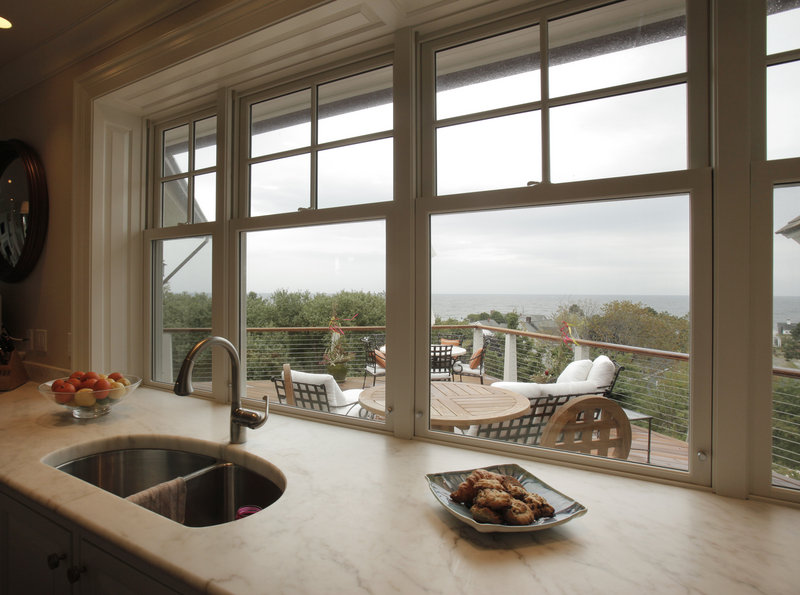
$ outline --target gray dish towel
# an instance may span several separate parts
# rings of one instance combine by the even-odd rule
[[[186,485],[182,476],[172,480],[158,484],[152,487],[128,496],[126,499],[136,504],[179,523],[183,523],[185,517]]]

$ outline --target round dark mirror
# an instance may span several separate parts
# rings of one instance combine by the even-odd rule
[[[48,199],[46,181],[42,164],[33,149],[21,141],[13,139],[0,142],[0,280],[7,282],[16,282],[25,278],[35,266],[43,247],[48,223]]]

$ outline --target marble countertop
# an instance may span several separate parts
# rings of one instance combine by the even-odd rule
[[[226,525],[190,529],[60,472],[41,461],[51,453],[90,441],[112,440],[121,436],[167,435],[227,443],[229,407],[143,387],[104,418],[78,422],[42,398],[31,382],[0,397],[0,480],[22,494],[175,575],[198,590],[216,593],[484,593],[532,589],[538,593],[637,592],[796,593],[800,585],[796,553],[800,548],[800,510],[787,506],[725,498],[706,492],[424,442],[401,440],[374,433],[273,414],[261,429],[249,431],[246,444],[228,447],[257,455],[278,467],[286,475],[287,491],[275,504],[258,514]],[[505,463],[517,463],[547,483],[589,508],[586,515],[545,531],[511,534],[483,534],[461,523],[441,507],[427,488],[425,474]]]

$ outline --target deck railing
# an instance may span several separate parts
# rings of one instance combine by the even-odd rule
[[[603,353],[626,368],[617,381],[612,397],[626,407],[653,416],[652,430],[686,442],[688,432],[689,392],[689,354],[584,340],[566,342],[559,336],[474,324],[470,325],[437,325],[431,328],[431,342],[438,343],[441,337],[458,338],[469,354],[489,339],[485,365],[487,376],[492,379],[529,382],[552,382],[570,360],[591,358]],[[248,328],[245,357],[248,381],[268,380],[281,372],[284,363],[290,363],[293,369],[309,372],[326,372],[323,355],[332,331],[326,327],[285,327],[281,328]],[[773,368],[773,470],[800,480],[800,369]],[[208,328],[165,328],[161,360],[162,378],[170,374],[173,382],[183,358],[195,343],[210,333]],[[382,343],[386,327],[345,327],[344,346],[353,354],[349,366],[349,377],[364,375],[365,355],[361,338],[369,335]],[[195,364],[194,379],[210,381],[210,358],[208,353]]]

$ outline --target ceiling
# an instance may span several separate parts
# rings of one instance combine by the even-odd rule
[[[114,98],[125,109],[144,113],[171,97],[174,103],[184,104],[194,97],[198,103],[213,95],[220,84],[232,85],[270,74],[287,72],[304,61],[331,59],[336,51],[343,55],[360,44],[391,41],[392,33],[402,27],[432,25],[443,27],[452,21],[490,18],[513,6],[520,6],[520,0],[316,0],[306,0],[297,5],[311,7],[296,18],[275,21],[273,25],[242,36],[251,15],[259,15],[260,22],[283,6],[293,6],[282,0],[1,0],[0,15],[12,22],[13,28],[0,31],[0,102],[127,38],[133,39],[137,32],[157,22],[160,29],[153,48],[135,46],[137,59],[145,60],[148,51],[186,51],[195,43],[198,49],[197,57],[187,60],[185,55],[176,55],[175,68],[162,69],[158,76],[148,77],[146,83],[132,86]],[[223,45],[208,51],[226,27],[233,32]],[[212,13],[220,25],[208,29]]]
[[[12,22],[12,29],[0,29],[0,79],[5,82],[0,90],[0,101],[129,36],[142,28],[192,4],[198,0],[163,0],[143,2],[139,0],[1,0],[0,5],[0,16]]]
[[[12,22],[13,28],[0,30],[0,68],[24,55],[40,48],[75,26],[95,15],[108,5],[112,4],[117,0],[70,0],[66,2],[59,0],[46,0],[42,2],[27,0],[4,0],[0,6],[0,16]]]

